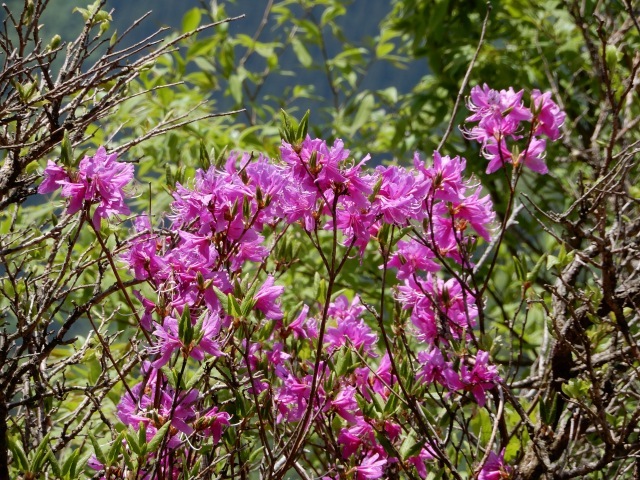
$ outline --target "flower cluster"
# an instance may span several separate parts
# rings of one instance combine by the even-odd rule
[[[543,135],[555,142],[560,136],[560,128],[564,122],[566,115],[551,98],[550,92],[542,93],[538,90],[532,90],[530,107],[525,107],[522,99],[524,91],[516,92],[512,89],[498,91],[491,89],[486,85],[472,88],[468,106],[472,113],[465,121],[479,123],[471,129],[465,132],[468,138],[481,142],[483,156],[488,160],[487,173],[493,173],[508,163],[517,166],[521,164],[534,171],[543,174],[549,172],[544,160],[546,140],[539,137]],[[514,145],[510,148],[508,141],[516,142],[525,138],[525,146],[521,150]]]
[[[354,256],[364,263],[366,253],[376,248],[382,257],[381,271],[395,270],[398,282],[394,287],[398,315],[409,338],[404,339],[414,377],[423,392],[441,392],[448,398],[455,396],[485,408],[489,392],[502,381],[489,353],[480,349],[473,333],[482,307],[482,295],[455,272],[470,272],[473,247],[493,239],[495,214],[490,196],[483,194],[481,186],[466,176],[466,159],[435,152],[428,162],[415,155],[412,168],[387,166],[365,169],[369,156],[355,161],[340,139],[331,144],[306,135],[293,142],[282,141],[279,161],[262,155],[232,153],[223,164],[197,171],[192,184],[176,184],[166,229],[155,228],[147,215],[134,219],[135,234],[120,258],[146,290],[133,292],[145,310],[139,321],[149,341],[139,383],[125,392],[118,406],[118,418],[131,430],[143,432],[150,441],[164,427],[167,434],[158,451],[149,453],[148,461],[162,466],[166,479],[189,466],[173,459],[189,462],[191,445],[205,445],[213,453],[224,444],[225,432],[254,423],[262,438],[266,438],[265,419],[240,418],[248,409],[234,403],[248,397],[259,403],[256,415],[272,419],[271,430],[286,433],[293,426],[332,432],[336,457],[329,462],[326,478],[340,478],[340,469],[358,479],[379,479],[397,462],[426,478],[428,464],[440,455],[435,443],[424,442],[402,460],[394,453],[406,443],[410,432],[397,416],[382,414],[380,402],[393,402],[401,393],[396,355],[379,326],[386,321],[358,292],[329,292],[322,300],[303,298],[295,309],[282,300],[285,290],[272,258],[278,244],[288,233],[303,233],[320,255],[333,285],[344,263]],[[557,139],[564,116],[546,94],[534,92],[532,109],[523,107],[522,92],[490,90],[487,86],[472,89],[469,120],[479,124],[466,133],[483,143],[483,152],[490,161],[488,171],[494,171],[505,163],[522,164],[541,172],[545,171],[538,134]],[[40,190],[43,194],[62,187],[62,196],[70,198],[69,214],[95,203],[94,223],[115,213],[127,213],[122,188],[132,179],[132,166],[119,163],[101,148],[94,157],[86,157],[72,174],[49,161]],[[521,122],[532,123],[526,149],[514,158],[504,142],[523,139]],[[494,454],[481,474],[507,470]],[[331,252],[322,251],[322,233],[332,243]]]
[[[115,214],[129,214],[130,211],[124,201],[125,196],[123,188],[133,180],[133,164],[117,162],[117,154],[107,154],[105,148],[101,146],[93,157],[86,156],[81,160],[77,171],[70,172],[49,160],[47,167],[44,172],[44,181],[40,184],[38,192],[42,194],[53,192],[62,187],[61,196],[69,199],[67,214],[73,214],[91,204],[98,204],[93,215],[93,225],[99,229],[101,219],[110,217]]]

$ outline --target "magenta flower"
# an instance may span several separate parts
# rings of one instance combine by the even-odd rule
[[[416,377],[429,385],[435,382],[439,383],[450,390],[458,390],[464,387],[457,373],[454,371],[452,362],[446,362],[441,352],[436,346],[429,350],[418,352],[418,359],[422,366]]]
[[[366,449],[375,444],[375,433],[373,427],[366,422],[363,417],[359,416],[356,423],[348,428],[343,428],[338,437],[338,442],[342,444],[343,446],[342,454],[345,459],[356,453],[360,446],[365,446]]]
[[[376,171],[382,179],[380,189],[374,202],[383,216],[385,222],[389,224],[396,224],[404,226],[411,219],[422,220],[424,213],[422,206],[430,185],[430,181],[400,167],[392,166],[388,167],[377,167]]]
[[[551,92],[541,93],[538,89],[534,89],[531,94],[533,104],[532,109],[534,112],[534,125],[536,125],[534,132],[535,135],[545,134],[552,141],[556,140],[560,137],[560,133],[559,129],[564,123],[566,116],[565,112],[561,111],[559,107],[551,98]]]
[[[529,169],[541,174],[545,174],[548,173],[548,168],[544,161],[546,142],[544,139],[540,139],[533,137],[527,149],[523,152],[521,152],[515,164],[523,163]]]
[[[308,318],[308,313],[309,309],[308,305],[304,305],[301,312],[296,319],[287,326],[286,331],[291,331],[296,339],[305,338],[318,338],[317,321],[313,318]]]
[[[276,301],[283,292],[285,287],[279,286],[274,286],[275,280],[273,276],[269,275],[254,297],[255,302],[255,308],[264,313],[265,317],[274,320],[279,320],[283,318],[283,314],[281,309],[276,303]]]
[[[478,234],[486,240],[490,241],[490,234],[488,229],[495,218],[495,214],[490,196],[488,195],[481,197],[482,188],[480,185],[469,197],[461,198],[448,204],[440,203],[435,206],[433,210],[434,216],[439,217],[438,222],[441,225],[448,222],[442,222],[446,215],[450,215],[453,223],[449,224],[451,228],[456,230],[455,235],[452,230],[449,234],[454,234],[454,242],[462,241],[464,229],[470,224]]]
[[[229,421],[231,417],[227,412],[222,412],[218,410],[218,407],[214,407],[202,417],[195,421],[195,429],[212,438],[215,445],[220,442],[224,427],[228,427],[231,423]]]
[[[388,353],[384,354],[377,369],[371,380],[372,390],[380,395],[384,398],[388,398],[389,392],[387,387],[392,385],[393,381],[392,368],[391,362]]]
[[[434,198],[438,200],[453,201],[459,200],[463,195],[466,188],[466,183],[463,179],[462,175],[466,167],[466,160],[458,156],[451,158],[448,156],[442,156],[438,151],[434,151],[433,156],[433,166],[426,169],[419,160],[417,153],[414,157],[414,166],[431,179],[431,187],[433,191]]]
[[[362,461],[358,467],[355,467],[357,473],[356,476],[357,480],[368,480],[380,478],[383,476],[384,468],[388,461],[384,458],[380,458],[379,453],[369,453]]]
[[[512,156],[511,152],[508,148],[504,138],[497,139],[491,138],[485,143],[482,154],[490,162],[487,166],[486,173],[489,174],[493,173],[507,164],[512,163]]]
[[[66,170],[56,164],[52,160],[47,160],[47,166],[44,171],[44,179],[38,189],[38,193],[43,194],[52,192],[60,188],[63,182],[69,181],[69,177]]]
[[[465,363],[461,366],[460,376],[465,389],[472,392],[479,406],[483,407],[486,401],[486,391],[494,388],[501,380],[496,366],[490,365],[488,352],[478,351],[472,368],[470,370]]]
[[[501,455],[497,455],[493,452],[490,452],[487,460],[478,475],[478,480],[498,480],[511,478],[511,468],[504,463],[504,448],[500,454]]]
[[[215,339],[218,335],[220,331],[221,325],[220,319],[217,313],[206,313],[202,322],[200,329],[196,329],[194,340],[189,345],[185,345],[179,337],[178,330],[179,332],[178,322],[175,318],[166,316],[162,324],[156,323],[153,334],[158,338],[158,341],[151,351],[158,352],[161,356],[151,365],[155,368],[160,368],[168,362],[175,351],[180,350],[184,355],[188,355],[197,360],[202,361],[207,353],[215,357],[223,356],[224,354],[219,348],[219,344]]]
[[[80,177],[86,185],[85,200],[97,201],[98,205],[93,218],[94,225],[98,226],[101,218],[107,218],[114,214],[126,214],[131,213],[124,202],[124,194],[123,189],[133,178],[134,169],[132,164],[116,162],[117,154],[108,155],[104,147],[100,147],[93,157],[86,157],[79,163],[79,171]]]
[[[426,478],[428,473],[426,467],[425,462],[434,459],[434,455],[429,446],[421,449],[420,453],[416,456],[411,457],[407,459],[407,463],[415,465],[416,470],[421,478]]]
[[[328,310],[329,317],[335,319],[336,325],[326,329],[325,340],[329,345],[329,351],[332,352],[345,345],[353,346],[357,349],[363,348],[366,353],[373,354],[373,348],[377,340],[377,336],[365,322],[360,317],[366,308],[360,305],[360,298],[356,296],[350,306],[347,298],[341,294],[330,306]]]
[[[388,263],[388,267],[393,267],[398,269],[397,279],[403,280],[420,271],[434,272],[440,270],[440,265],[433,260],[435,256],[431,249],[415,240],[411,239],[407,241],[399,241],[397,245],[397,250],[391,257]]]
[[[345,386],[328,405],[339,415],[350,423],[356,423],[359,410],[358,404],[355,398],[356,389],[352,386]]]
[[[478,128],[486,133],[480,134],[476,131],[475,137],[480,141],[490,137],[500,138],[508,135],[512,135],[516,132],[521,121],[529,121],[532,117],[531,111],[523,105],[522,98],[524,91],[515,92],[511,86],[508,90],[495,91],[485,84],[481,87],[477,85],[472,89],[468,103],[468,108],[473,114],[466,119],[467,122],[479,122]]]
[[[161,281],[159,274],[166,269],[166,263],[162,257],[158,256],[158,252],[162,249],[163,239],[152,233],[142,233],[152,231],[148,216],[141,216],[134,219],[134,227],[136,232],[140,234],[131,241],[127,250],[122,254],[120,258],[128,263],[129,267],[133,272],[136,279],[141,280],[151,280],[155,283]]]
[[[108,218],[115,214],[129,214],[130,210],[124,202],[125,195],[123,189],[133,178],[133,165],[115,161],[118,155],[114,154],[108,155],[104,147],[100,147],[92,158],[87,156],[80,162],[78,171],[69,175],[61,168],[49,161],[45,172],[45,179],[39,188],[39,193],[48,193],[62,187],[62,197],[70,199],[67,209],[67,214],[73,214],[80,210],[85,203],[98,204],[94,212],[93,223],[95,227],[99,228],[101,218]]]
[[[160,403],[158,409],[153,408],[155,391],[157,387],[151,380],[142,391],[143,383],[138,384],[131,389],[137,398],[133,399],[126,391],[117,408],[117,413],[120,420],[126,425],[131,426],[137,431],[141,423],[146,424],[147,441],[150,441],[157,432],[167,421],[171,420],[170,438],[167,444],[169,448],[175,448],[180,444],[179,433],[190,435],[194,431],[190,424],[195,418],[194,405],[199,395],[198,390],[192,390],[186,394],[179,394],[174,403],[175,391],[167,385],[160,391]]]

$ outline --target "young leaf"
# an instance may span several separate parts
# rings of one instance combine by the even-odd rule
[[[172,423],[167,422],[159,429],[149,443],[147,449],[149,453],[153,453],[159,449]]]

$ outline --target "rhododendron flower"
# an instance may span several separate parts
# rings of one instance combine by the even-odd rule
[[[436,381],[450,390],[457,390],[464,387],[457,373],[454,371],[452,362],[446,362],[441,352],[438,348],[434,347],[429,350],[418,352],[418,359],[422,366],[421,370],[417,373],[417,378],[428,384],[431,384]]]
[[[54,161],[48,160],[47,162],[47,166],[44,171],[44,179],[38,189],[38,193],[43,194],[49,193],[61,188],[63,182],[69,181],[69,177],[65,169],[57,165]]]
[[[415,465],[416,470],[421,478],[426,478],[428,473],[425,463],[430,460],[434,459],[434,455],[429,446],[421,449],[420,453],[416,456],[411,457],[407,459],[407,463]]]
[[[466,160],[458,156],[451,158],[448,156],[443,156],[437,151],[433,151],[433,166],[426,168],[419,160],[417,153],[414,157],[414,165],[417,170],[423,172],[431,181],[431,187],[433,191],[434,198],[438,200],[452,201],[456,201],[463,197],[467,185],[462,176],[466,166]]]
[[[366,422],[363,417],[359,416],[355,424],[342,429],[338,437],[338,442],[343,445],[343,449],[342,453],[344,458],[347,458],[356,453],[359,447],[365,445],[367,449],[375,443],[375,433],[373,427]]]
[[[551,98],[551,92],[542,93],[538,90],[534,89],[531,94],[533,104],[532,109],[534,112],[534,125],[536,125],[534,132],[535,135],[545,134],[552,141],[557,140],[560,136],[560,128],[564,123],[566,116],[565,112],[561,111],[559,107]]]
[[[488,352],[478,351],[473,367],[470,370],[464,363],[461,368],[460,375],[462,381],[465,389],[470,390],[473,394],[479,406],[483,407],[486,401],[486,391],[495,387],[501,380],[496,366],[490,365]]]
[[[366,353],[373,354],[373,347],[377,341],[377,336],[365,322],[360,317],[366,307],[360,305],[360,298],[356,296],[350,306],[347,298],[341,294],[331,305],[328,310],[328,316],[336,320],[336,325],[326,329],[325,340],[329,345],[329,351],[331,352],[345,345],[352,346],[358,349],[363,348]]]
[[[142,232],[151,232],[151,225],[147,215],[134,218],[134,225],[135,231],[142,234],[134,238],[129,244],[129,248],[122,254],[120,258],[128,263],[129,267],[133,272],[136,279],[141,280],[146,280],[159,281],[158,275],[167,268],[166,262],[158,253],[162,247],[163,240],[150,233],[146,234]]]
[[[225,355],[219,349],[219,343],[213,339],[219,335],[221,325],[219,316],[215,313],[207,313],[202,321],[201,332],[196,332],[197,338],[189,345],[185,345],[179,337],[178,330],[179,332],[178,322],[174,317],[166,316],[162,324],[156,323],[153,334],[158,338],[158,342],[151,350],[160,353],[160,357],[152,364],[154,368],[160,368],[168,362],[172,354],[177,350],[181,350],[184,355],[188,355],[197,360],[203,360],[206,352],[215,357]]]
[[[421,220],[424,215],[422,204],[428,193],[429,183],[426,178],[420,178],[403,168],[394,166],[388,167],[377,167],[376,171],[382,179],[380,189],[375,201],[386,223],[391,224],[405,225],[409,219]]]
[[[393,382],[392,367],[389,354],[385,353],[381,360],[377,369],[371,380],[372,390],[382,396],[383,398],[387,398],[389,394],[388,387],[390,387]]]
[[[481,87],[477,86],[472,88],[467,107],[473,114],[466,119],[467,122],[479,122],[479,128],[487,131],[487,137],[500,137],[514,134],[517,130],[520,122],[529,120],[533,117],[531,111],[523,105],[522,98],[524,91],[515,92],[511,86],[508,90],[495,91],[485,84]]]
[[[140,423],[146,424],[146,430],[147,440],[150,441],[157,432],[169,419],[173,428],[170,431],[170,437],[167,443],[169,448],[176,448],[180,443],[179,436],[180,432],[190,435],[194,431],[190,424],[195,418],[194,405],[200,393],[193,389],[187,393],[177,395],[174,403],[175,391],[168,386],[160,391],[160,402],[158,410],[154,408],[154,400],[152,396],[155,392],[154,384],[147,385],[148,388],[142,391],[143,384],[141,383],[131,388],[132,393],[138,398],[132,398],[126,391],[117,408],[119,419],[126,425],[138,430]]]
[[[301,312],[296,319],[287,326],[286,330],[291,331],[296,339],[303,338],[317,338],[318,335],[317,324],[314,318],[308,318],[309,305],[304,305]]]
[[[478,480],[499,480],[511,478],[511,468],[504,463],[504,448],[500,454],[501,455],[497,455],[493,452],[490,452],[486,461],[478,475]]]
[[[345,386],[328,405],[336,411],[336,413],[349,422],[354,424],[357,420],[356,413],[359,413],[359,409],[358,404],[355,398],[356,389],[352,386]]]
[[[124,202],[125,195],[123,189],[133,178],[133,165],[125,163],[118,162],[116,153],[108,155],[104,147],[99,147],[93,157],[85,156],[79,165],[78,171],[69,175],[60,167],[56,167],[54,163],[49,161],[44,173],[45,178],[39,188],[39,193],[49,193],[62,186],[61,196],[70,199],[67,209],[67,214],[73,214],[80,210],[85,202],[98,204],[93,215],[93,223],[95,227],[99,228],[101,218],[108,218],[115,214],[129,214],[130,210]]]
[[[218,410],[218,407],[214,407],[202,417],[195,421],[195,430],[201,432],[208,436],[212,437],[214,444],[219,443],[223,432],[223,428],[230,425],[229,421],[231,417],[227,412],[222,412]]]
[[[312,376],[308,375],[301,379],[298,378],[293,375],[289,375],[285,380],[283,386],[277,392],[275,396],[275,400],[278,410],[276,422],[279,423],[284,420],[291,421],[298,421],[302,419],[307,406],[311,390],[311,384]],[[320,409],[324,407],[325,399],[325,393],[320,384],[316,392],[316,399],[314,403],[314,407]],[[320,369],[324,369],[322,362]]]
[[[530,143],[525,151],[521,152],[518,158],[514,163],[515,164],[523,163],[529,169],[541,174],[545,174],[548,173],[548,168],[544,161],[546,142],[544,139],[540,139],[533,137]]]
[[[482,186],[479,186],[474,193],[467,197],[459,199],[446,205],[442,203],[437,204],[433,210],[434,216],[441,218],[445,218],[448,213],[453,220],[451,227],[458,232],[456,241],[460,241],[467,224],[471,225],[478,234],[486,240],[490,241],[490,234],[488,228],[495,218],[495,213],[493,209],[493,204],[489,195],[481,197]]]
[[[413,239],[406,241],[399,241],[397,244],[397,250],[391,257],[387,265],[398,269],[397,279],[403,280],[420,271],[435,272],[440,269],[440,265],[433,260],[435,256],[431,249],[417,241]]]
[[[283,314],[281,308],[276,304],[276,300],[283,292],[285,287],[279,286],[274,286],[275,280],[270,274],[264,283],[260,288],[254,298],[255,302],[255,308],[263,312],[266,318],[275,320],[279,320],[283,318]]]
[[[378,453],[373,453],[364,458],[359,466],[355,467],[357,480],[367,480],[381,478],[383,474],[385,465],[387,464],[387,459],[383,458],[382,459]]]

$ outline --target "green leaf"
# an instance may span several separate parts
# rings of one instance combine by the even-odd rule
[[[124,435],[124,432],[120,432],[114,441],[107,455],[106,461],[107,459],[106,465],[113,465],[117,460],[119,456],[122,451]]]
[[[212,288],[218,299],[218,300],[223,308],[227,306],[228,300],[227,295],[218,288],[212,284]]]
[[[95,454],[97,459],[103,464],[106,464],[107,460],[103,450],[102,449],[93,433],[94,432],[89,431],[88,434],[90,440],[94,450],[94,454]]]
[[[8,440],[9,448],[13,455],[14,461],[16,461],[20,470],[26,471],[29,470],[29,463],[26,455],[20,443],[15,439],[9,436]]]
[[[49,449],[47,457],[52,470],[54,475],[58,477],[63,477],[64,475],[60,467],[60,465],[52,450]],[[76,450],[72,453],[71,458],[75,455],[77,457],[79,453],[79,450]],[[76,478],[74,476],[70,478]]]
[[[204,171],[208,171],[211,166],[211,159],[206,147],[204,140],[200,140],[200,147],[199,151],[200,155],[200,164],[202,168]]]
[[[402,459],[405,460],[414,456],[418,455],[420,451],[426,442],[426,440],[418,441],[417,436],[414,430],[411,430],[404,440],[400,448],[399,452]]]
[[[299,61],[303,67],[308,68],[312,65],[313,61],[311,56],[306,48],[298,38],[294,37],[292,40],[292,46],[295,53]]]
[[[296,133],[296,139],[300,142],[301,142],[306,138],[308,131],[308,121],[310,113],[310,110],[307,110],[305,114],[301,120]]]
[[[48,433],[42,440],[39,444],[35,451],[34,457],[31,462],[29,470],[32,472],[39,472],[43,470],[44,463],[47,457],[49,449],[49,438],[51,433]]]
[[[148,445],[148,452],[151,453],[156,452],[160,447],[172,423],[167,422],[159,429],[151,440]]]
[[[194,330],[191,318],[190,308],[189,310],[188,304],[185,304],[182,314],[180,318],[179,327],[179,337],[183,344],[189,346],[193,340],[194,334]]]
[[[547,257],[547,253],[544,253],[539,259],[535,266],[534,267],[531,271],[527,273],[526,277],[526,281],[529,282],[534,282],[537,278],[540,270],[542,266],[546,261]]]
[[[196,7],[188,11],[184,16],[182,22],[182,31],[185,33],[190,32],[194,30],[199,26],[201,19],[202,14],[200,8]]]
[[[71,143],[68,136],[68,132],[65,128],[63,135],[63,138],[61,144],[61,157],[60,159],[62,164],[68,167],[73,167],[75,162],[74,163],[73,151]]]
[[[352,124],[350,130],[351,135],[353,135],[370,119],[371,113],[374,107],[375,103],[374,97],[368,92],[361,100],[359,104],[358,109],[355,116]]]
[[[78,458],[80,453],[80,449],[75,449],[65,462],[62,468],[62,476],[67,476],[70,478],[76,478],[76,471]]]
[[[193,374],[185,384],[185,390],[189,391],[201,380],[209,366],[208,362],[203,362],[199,369],[195,372]]]
[[[240,104],[242,100],[242,86],[243,78],[236,74],[234,74],[229,77],[229,89],[230,93],[236,104]]]

